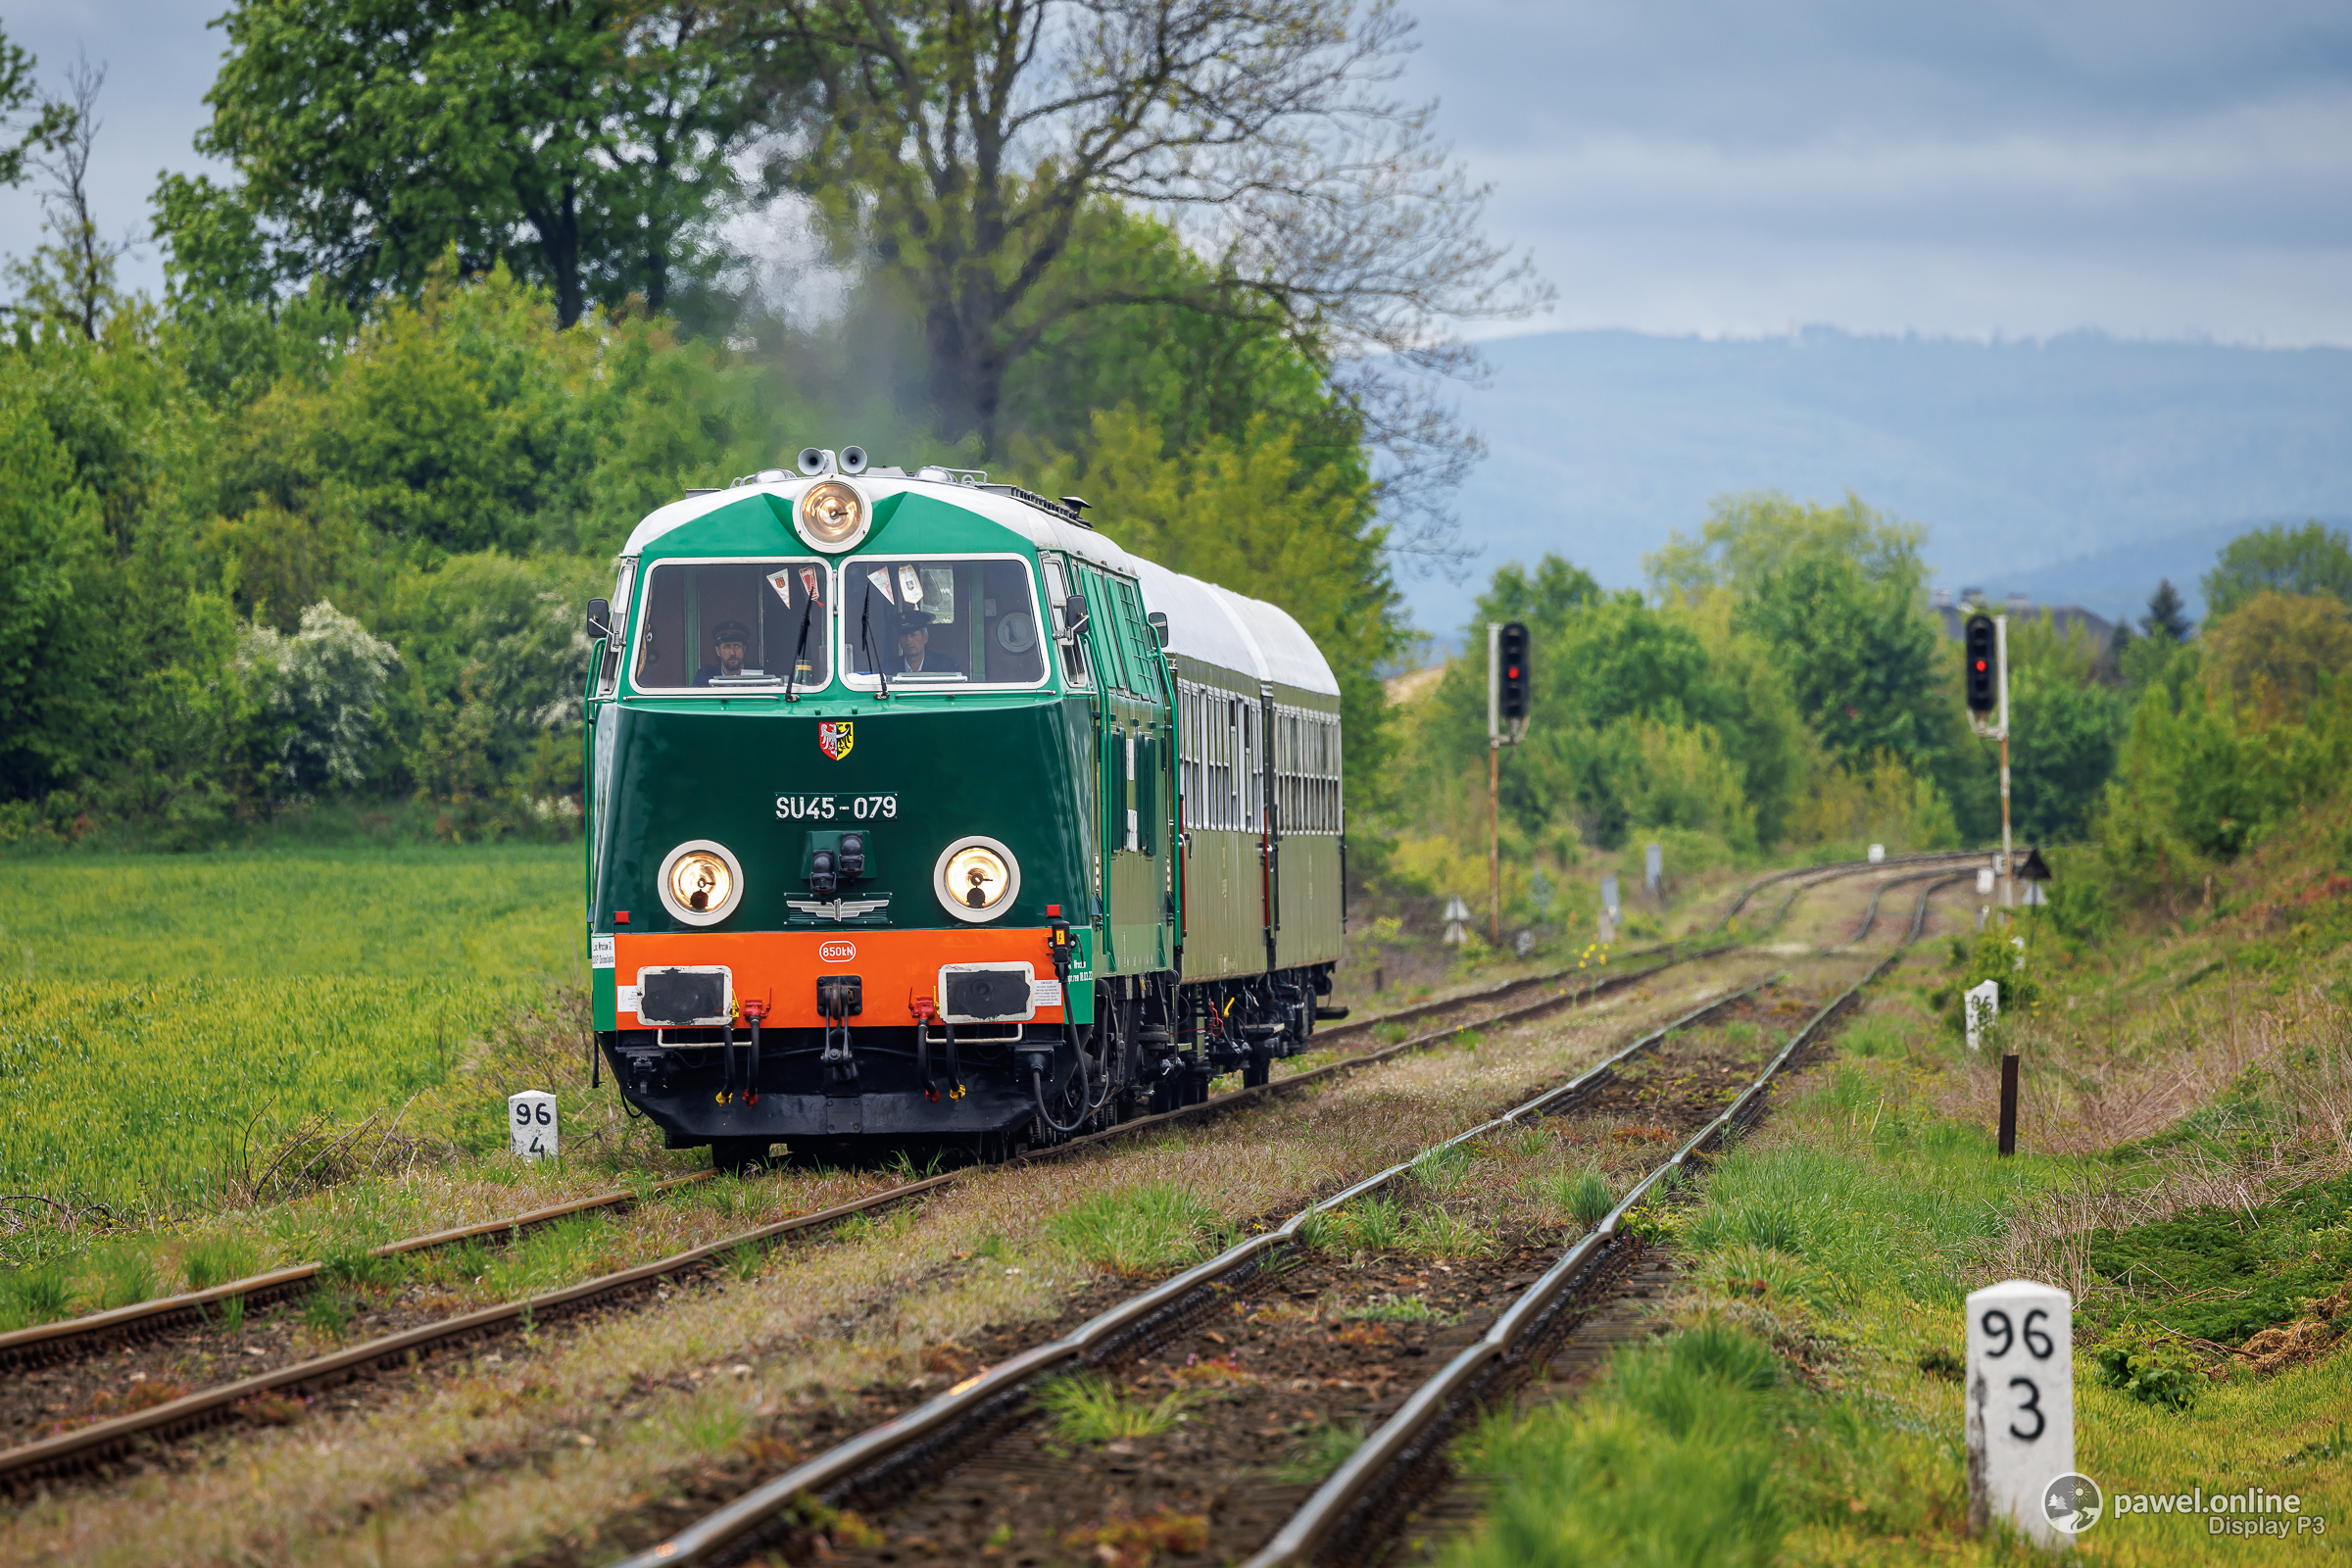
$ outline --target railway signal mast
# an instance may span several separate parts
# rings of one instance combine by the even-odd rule
[[[2013,906],[2008,691],[2006,663],[2006,615],[1989,615],[1980,612],[1969,617],[1964,630],[1965,696],[1972,726],[1980,736],[1998,740],[2000,746],[1999,786],[2002,818],[2001,894],[2004,908]],[[1987,725],[1984,715],[1997,712],[1997,719]]]
[[[1490,855],[1490,941],[1498,949],[1500,945],[1498,792],[1500,748],[1505,744],[1517,744],[1526,731],[1530,705],[1530,634],[1524,623],[1489,623]]]

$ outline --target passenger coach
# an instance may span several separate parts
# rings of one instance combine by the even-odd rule
[[[974,472],[869,468],[855,447],[685,498],[647,516],[626,542],[612,598],[592,605],[586,792],[588,924],[598,1048],[624,1094],[678,1149],[709,1144],[722,1169],[766,1158],[779,1142],[804,1156],[904,1148],[984,1159],[1204,1097],[1211,1077],[1238,1069],[1252,1083],[1309,1039],[1341,949],[1344,908],[1342,747],[1337,681],[1314,644],[1284,611],[1133,558],[1089,527],[1076,497],[1054,502]]]

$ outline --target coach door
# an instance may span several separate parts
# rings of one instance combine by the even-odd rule
[[[1165,968],[1171,962],[1172,938],[1167,906],[1170,878],[1163,822],[1170,729],[1155,638],[1146,622],[1139,585],[1073,563],[1088,600],[1100,691],[1102,839],[1104,847],[1103,889],[1111,972],[1130,973]]]

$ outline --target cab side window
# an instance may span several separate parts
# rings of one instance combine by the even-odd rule
[[[1079,589],[1068,564],[1059,556],[1046,555],[1039,559],[1047,592],[1048,613],[1058,648],[1062,676],[1065,684],[1076,689],[1090,689],[1094,683],[1085,648],[1086,637],[1065,637],[1073,614],[1066,607],[1070,596]]]

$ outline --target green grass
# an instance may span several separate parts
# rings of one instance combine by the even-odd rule
[[[1607,1180],[1595,1166],[1589,1165],[1580,1171],[1544,1173],[1533,1179],[1531,1185],[1539,1196],[1551,1207],[1589,1229],[1609,1213],[1615,1200]]]
[[[1458,1185],[1468,1172],[1473,1156],[1468,1145],[1450,1144],[1423,1153],[1411,1163],[1413,1178],[1422,1186],[1438,1191],[1448,1190]]]
[[[1056,1435],[1069,1444],[1089,1444],[1127,1441],[1158,1435],[1174,1427],[1186,1399],[1183,1393],[1170,1394],[1155,1401],[1124,1396],[1114,1385],[1093,1375],[1081,1373],[1053,1380],[1040,1389],[1036,1401],[1054,1425]]]
[[[1091,1262],[1126,1273],[1146,1272],[1188,1261],[1199,1254],[1221,1221],[1215,1209],[1204,1200],[1171,1184],[1154,1183],[1122,1191],[1095,1194],[1048,1221],[1048,1234]]]
[[[343,1123],[395,1114],[415,1095],[448,1079],[468,1040],[579,966],[579,851],[570,847],[49,858],[0,863],[0,1188],[111,1208],[121,1219],[210,1206],[286,1131],[315,1116]]]
[[[1775,1468],[1776,1420],[1783,1404],[1777,1359],[1767,1346],[1731,1328],[1708,1324],[1675,1336],[1660,1348],[1620,1352],[1601,1387],[1582,1403],[1548,1405],[1528,1421],[1491,1427],[1475,1445],[1472,1465],[1494,1489],[1485,1529],[1446,1559],[1455,1568],[1514,1568],[1531,1563],[1606,1563],[1637,1568],[1768,1564],[1780,1559],[1789,1521],[1783,1483]]]
[[[250,980],[366,975],[387,978],[528,978],[579,962],[582,852],[572,845],[55,858],[0,859],[0,976],[30,982],[155,981],[196,978]]]
[[[1293,1486],[1316,1486],[1326,1479],[1360,1446],[1366,1435],[1361,1418],[1350,1417],[1341,1421],[1314,1425],[1294,1445],[1284,1463],[1273,1471],[1274,1480]]]

